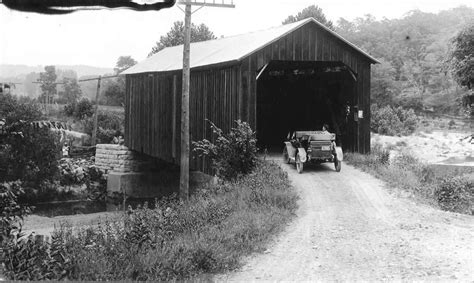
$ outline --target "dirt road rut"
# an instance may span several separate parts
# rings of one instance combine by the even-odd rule
[[[278,280],[414,280],[453,280],[470,281],[474,280],[474,217],[441,211],[390,195],[382,182],[346,164],[340,173],[336,173],[332,166],[324,165],[306,168],[303,174],[297,174],[294,165],[281,164],[282,168],[288,173],[290,179],[301,197],[297,218],[289,225],[284,233],[279,235],[264,254],[255,255],[247,259],[244,267],[239,271],[215,278],[219,280],[233,281]]]

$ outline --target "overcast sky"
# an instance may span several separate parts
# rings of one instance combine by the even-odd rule
[[[53,65],[73,65],[81,64],[102,67],[113,67],[120,55],[130,55],[138,61],[145,59],[155,42],[170,30],[173,22],[184,19],[184,13],[176,7],[155,12],[138,12],[127,10],[82,11],[66,15],[42,15],[12,11],[0,4],[0,64]],[[462,5],[473,6],[469,0],[366,0],[323,0],[319,1],[301,0],[234,0],[235,9],[215,8],[203,8],[192,15],[193,24],[205,23],[218,37],[239,34],[280,25],[287,16],[295,14],[310,5],[318,5],[329,19],[335,22],[341,17],[350,20],[370,13],[378,19],[385,17],[390,19],[402,17],[408,11],[416,9],[426,12],[437,12]]]

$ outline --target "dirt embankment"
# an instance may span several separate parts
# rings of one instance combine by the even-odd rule
[[[341,173],[334,172],[333,167],[328,165],[305,169],[303,174],[297,174],[294,165],[282,165],[301,197],[297,219],[288,226],[285,232],[277,237],[269,249],[263,254],[255,255],[248,258],[244,267],[237,272],[216,277],[217,280],[247,281],[252,280],[372,280],[453,280],[470,281],[474,279],[474,218],[470,216],[440,211],[433,208],[419,205],[407,200],[392,197],[384,187],[384,183],[344,163]]]

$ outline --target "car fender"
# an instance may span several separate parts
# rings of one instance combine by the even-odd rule
[[[336,154],[338,161],[343,161],[343,152],[341,147],[336,147]]]
[[[286,147],[288,154],[289,158],[293,160],[294,160],[296,153],[297,149],[290,143],[292,142],[286,141],[284,143]]]
[[[300,161],[304,163],[305,162],[307,161],[307,156],[306,152],[304,148],[298,148],[298,154],[300,157]]]

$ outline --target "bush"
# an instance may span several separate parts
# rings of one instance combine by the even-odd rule
[[[435,191],[435,195],[441,208],[445,210],[469,214],[474,214],[474,182],[472,179],[470,180],[465,177],[456,176],[454,177],[448,177],[443,179]]]
[[[134,209],[129,209],[117,219],[107,220],[97,225],[76,229],[63,224],[53,232],[51,244],[46,251],[43,246],[25,242],[17,244],[25,250],[36,250],[37,254],[22,252],[18,249],[14,249],[14,254],[21,255],[22,268],[12,268],[6,273],[9,279],[36,280],[48,279],[89,280],[107,280],[170,281],[190,279],[203,273],[215,273],[222,272],[238,267],[240,257],[256,251],[262,251],[273,233],[280,231],[291,218],[297,206],[297,195],[291,188],[286,174],[276,165],[265,163],[258,163],[254,172],[234,182],[228,182],[199,191],[187,202],[180,202],[175,197],[165,198],[156,202],[154,210],[145,205]],[[20,266],[13,257],[9,257],[6,266]]]
[[[124,114],[110,111],[99,111],[98,118],[97,143],[112,143],[113,138],[117,136],[123,135],[124,127]],[[84,120],[84,132],[92,136],[93,128],[93,116]]]
[[[5,120],[6,123],[9,124],[22,120],[28,122],[42,119],[42,114],[38,105],[32,101],[27,100],[27,101],[23,103],[18,101],[15,96],[7,95],[0,95],[0,118]]]
[[[30,208],[19,203],[18,198],[25,193],[20,182],[16,181],[18,182],[0,183],[0,243],[3,247],[4,242],[10,237],[12,231],[16,231],[20,230],[20,225],[24,217],[30,213]]]
[[[407,135],[412,133],[415,131],[417,123],[417,117],[412,109],[406,110],[401,107],[392,108],[391,106],[387,106],[380,108],[376,105],[372,105],[371,110],[371,130],[377,133],[387,135]]]
[[[441,180],[437,179],[432,167],[421,162],[414,157],[410,153],[402,152],[395,157],[390,163],[383,162],[385,154],[380,148],[380,146],[376,146],[371,153],[366,155],[350,153],[346,154],[345,158],[349,163],[361,168],[371,173],[392,185],[405,191],[445,210],[468,214],[474,214],[474,181],[466,177],[456,176],[447,177]]]
[[[68,116],[73,117],[80,120],[80,119],[84,119],[88,117],[92,117],[94,113],[94,107],[91,101],[85,98],[84,98],[79,101],[80,102],[75,102],[75,101],[65,105],[64,108],[64,113]]]
[[[93,160],[87,159],[81,159],[63,158],[60,162],[60,184],[64,186],[79,185],[86,184],[86,191],[88,199],[97,200],[105,200],[106,196],[106,191],[107,181],[102,171],[96,167]]]
[[[7,180],[22,180],[26,186],[37,185],[47,180],[52,181],[56,179],[58,175],[58,162],[62,149],[62,145],[60,141],[60,136],[58,132],[53,131],[46,127],[40,128],[36,128],[25,125],[21,130],[22,135],[8,135],[5,140],[4,154],[6,159]]]
[[[248,174],[254,169],[257,159],[257,152],[255,132],[250,127],[248,123],[238,120],[236,121],[237,127],[231,129],[230,133],[224,135],[223,131],[210,121],[212,131],[216,137],[214,143],[205,139],[198,142],[193,142],[194,150],[196,152],[201,156],[207,156],[212,160],[213,168],[216,170],[217,176],[227,180],[233,179],[242,174]]]

